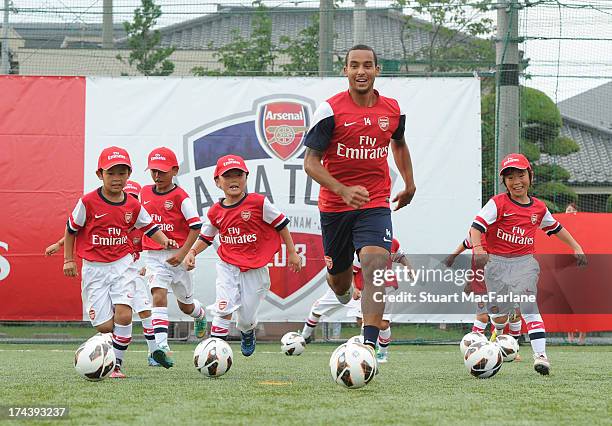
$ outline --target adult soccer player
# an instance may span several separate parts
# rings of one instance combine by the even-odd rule
[[[393,239],[390,204],[391,182],[387,160],[390,147],[394,160],[404,182],[404,188],[391,201],[397,203],[394,210],[398,210],[411,202],[416,190],[414,183],[410,153],[404,137],[405,116],[396,100],[382,96],[373,87],[380,70],[374,50],[367,45],[356,45],[349,50],[345,58],[344,74],[348,79],[349,89],[337,94],[321,104],[315,112],[312,125],[306,137],[305,144],[307,148],[304,162],[305,172],[320,184],[319,207],[328,283],[340,301],[345,304],[351,300],[352,263],[355,250],[360,258],[364,274],[364,288],[361,301],[364,323],[364,342],[374,348],[378,339],[379,327],[384,309],[384,300],[373,297],[377,290],[373,284],[373,271],[384,269],[389,262],[391,243]]]

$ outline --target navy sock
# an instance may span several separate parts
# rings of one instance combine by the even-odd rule
[[[370,346],[374,349],[376,347],[376,343],[378,339],[380,331],[378,327],[370,325],[365,325],[363,329],[364,343],[365,344]]]

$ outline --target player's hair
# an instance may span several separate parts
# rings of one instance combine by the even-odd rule
[[[378,65],[377,60],[377,56],[373,48],[367,45],[361,44],[357,44],[349,49],[346,54],[345,57],[345,66],[348,65],[348,58],[349,54],[351,51],[360,50],[364,50],[372,52],[374,59],[374,63],[376,67]]]

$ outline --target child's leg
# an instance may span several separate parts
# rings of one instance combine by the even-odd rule
[[[192,274],[185,270],[182,265],[169,271],[174,274],[173,281],[171,285],[179,307],[182,312],[194,318],[194,330],[196,337],[201,338],[205,337],[207,323],[206,318],[205,310],[199,300],[193,298],[193,294],[194,290]]]
[[[112,339],[113,341],[113,347],[116,357],[117,365],[122,366],[124,355],[132,339],[132,309],[130,305],[117,304],[115,307],[114,323]]]
[[[257,326],[257,313],[260,305],[268,291],[270,284],[269,273],[267,267],[257,269],[239,273],[240,306],[236,311],[236,325],[239,330],[244,333],[251,331]]]
[[[225,340],[229,334],[229,330],[233,313],[240,302],[239,286],[235,278],[239,272],[238,268],[219,260],[216,264],[217,279],[215,285],[216,299],[214,304],[208,306],[209,311],[212,311],[214,315],[211,327],[211,337],[216,337]]]
[[[477,307],[476,312],[475,319],[473,323],[472,332],[476,332],[484,334],[487,324],[489,320],[489,317],[486,311],[486,305],[482,302],[477,303]]]
[[[215,316],[213,319],[211,329],[211,337],[214,337],[226,340],[229,334],[229,329],[231,322],[232,314],[224,316]]]
[[[151,290],[153,298],[152,319],[152,325],[154,330],[155,342],[158,347],[168,347],[168,333],[169,321],[167,303],[167,288],[154,287]]]
[[[143,334],[148,347],[148,353],[151,354],[158,349],[155,339],[155,335],[152,323],[152,314],[151,310],[147,310],[138,312],[139,317],[140,317],[143,329]]]
[[[305,339],[309,339],[312,335],[315,329],[318,324],[320,317],[320,315],[318,315],[313,312],[314,306],[313,306],[310,311],[308,316],[306,320],[301,334]]]
[[[379,350],[385,354],[391,341],[391,332],[390,321],[383,319],[380,325],[380,331],[378,341]]]

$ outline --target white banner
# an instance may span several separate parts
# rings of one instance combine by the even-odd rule
[[[208,208],[223,195],[213,182],[213,171],[218,157],[230,153],[242,155],[251,171],[248,180],[248,191],[264,193],[291,219],[290,229],[301,253],[307,258],[304,271],[296,275],[286,271],[284,251],[278,253],[271,268],[272,288],[260,310],[259,321],[303,321],[313,301],[325,291],[326,285],[317,204],[318,187],[303,171],[303,137],[318,104],[348,87],[345,78],[125,78],[87,78],[85,164],[84,188],[87,192],[101,185],[95,174],[97,158],[104,146],[117,145],[129,150],[134,168],[132,178],[143,185],[152,183],[150,175],[145,172],[147,155],[154,147],[167,146],[175,151],[181,165],[177,183],[189,193],[200,214],[205,217]],[[434,79],[378,78],[375,85],[381,94],[396,98],[406,113],[406,137],[412,157],[417,193],[411,205],[392,214],[394,235],[408,253],[448,253],[462,241],[475,214],[481,205],[480,81],[470,78]],[[195,297],[207,305],[215,302],[215,253],[210,249],[198,257]],[[392,196],[403,187],[391,154],[389,162],[393,179]],[[169,304],[171,320],[186,319],[172,300]],[[400,321],[423,320],[422,316],[401,315]],[[345,319],[339,312],[335,318]]]

